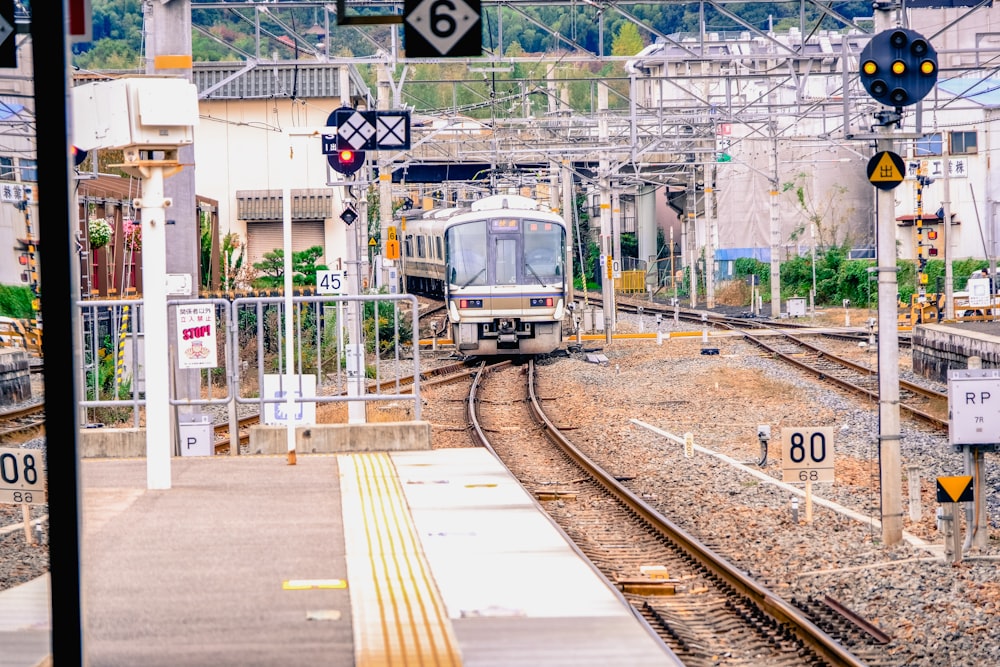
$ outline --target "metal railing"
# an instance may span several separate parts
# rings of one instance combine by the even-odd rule
[[[285,385],[288,377],[284,328],[285,297],[186,299],[167,301],[167,312],[152,319],[140,300],[87,300],[78,302],[82,364],[77,374],[83,424],[131,421],[138,428],[141,410],[146,405],[144,364],[145,354],[170,354],[170,405],[193,408],[258,404],[262,423],[282,419],[281,408],[291,402],[311,412],[317,405],[358,401],[365,404],[403,402],[411,419],[420,420],[418,305],[414,296],[403,294],[372,294],[356,296],[336,295],[296,296],[291,299],[294,337],[292,352],[293,398],[288,398]],[[153,326],[170,326],[170,350],[146,351],[143,333]]]

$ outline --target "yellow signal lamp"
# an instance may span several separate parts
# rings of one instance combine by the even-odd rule
[[[875,75],[878,71],[878,64],[873,60],[868,60],[863,63],[862,68],[862,72],[866,75],[871,76]]]
[[[907,66],[905,62],[901,60],[895,60],[891,66],[891,70],[894,75],[898,76],[902,76],[906,72]]]
[[[936,63],[933,61],[928,59],[921,61],[919,68],[920,74],[927,76],[933,75],[936,73],[937,69]]]

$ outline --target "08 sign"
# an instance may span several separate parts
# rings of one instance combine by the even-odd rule
[[[42,460],[38,457],[37,452],[30,450],[10,448],[0,448],[0,502],[5,503],[28,504],[43,504],[47,502],[45,487],[45,480]]]
[[[806,482],[834,482],[834,447],[832,427],[807,427],[803,428],[782,428],[782,480],[787,483]]]

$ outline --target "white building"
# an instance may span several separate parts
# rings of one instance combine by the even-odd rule
[[[0,78],[0,132],[2,139],[0,150],[0,248],[5,249],[0,262],[0,285],[31,285],[33,280],[28,241],[37,250],[39,235],[37,220],[37,203],[38,199],[33,88],[33,66],[30,39],[25,35],[17,34],[10,37],[16,40],[17,68],[6,70]],[[33,252],[36,270],[39,263],[38,252]]]
[[[218,201],[219,234],[237,233],[246,242],[244,264],[258,262],[266,252],[282,247],[282,188],[291,186],[292,247],[295,252],[316,245],[324,246],[325,254],[320,261],[333,268],[340,267],[346,254],[346,225],[340,220],[342,187],[328,186],[328,179],[341,176],[328,168],[319,135],[305,136],[306,129],[325,126],[329,115],[342,105],[364,105],[368,91],[355,71],[333,64],[310,61],[285,61],[248,66],[245,62],[199,62],[194,65],[192,80],[198,88],[200,120],[194,141],[196,193]],[[345,86],[351,87],[350,96],[341,93]]]
[[[871,135],[875,112],[884,108],[865,93],[858,80],[859,55],[871,35],[851,30],[841,33],[818,32],[803,43],[801,34],[794,30],[784,34],[707,34],[704,39],[676,35],[645,48],[628,66],[636,77],[637,105],[657,111],[672,124],[687,126],[693,142],[688,160],[698,166],[698,180],[714,185],[717,232],[713,237],[717,258],[725,260],[749,255],[768,262],[775,247],[783,260],[811,245],[810,222],[815,222],[816,241],[822,245],[847,243],[852,247],[874,247],[875,230],[874,189],[868,179],[867,165],[875,150]],[[993,29],[1000,16],[1000,8],[910,10],[909,27],[933,39],[941,67],[937,86],[922,103],[922,138],[898,139],[895,149],[907,166],[906,180],[895,189],[898,257],[908,259],[916,257],[916,165],[921,165],[934,182],[921,189],[923,224],[934,230],[942,203],[948,199],[952,222],[949,243],[951,259],[995,257],[1000,249],[994,224],[999,184],[989,165],[994,140],[992,126],[1000,107],[1000,79],[983,79],[990,59],[1000,54],[1000,33]],[[902,133],[915,133],[916,106],[904,107]],[[943,177],[945,148],[951,175],[948,196]],[[697,247],[704,247],[708,229],[698,228]],[[704,215],[705,205],[699,200],[698,216]],[[776,211],[777,229],[771,224]]]

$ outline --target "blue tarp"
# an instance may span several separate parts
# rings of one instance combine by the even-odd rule
[[[715,256],[717,261],[732,261],[743,258],[752,258],[765,263],[770,263],[770,248],[754,248],[738,248],[716,249]]]

